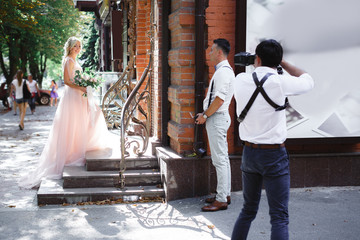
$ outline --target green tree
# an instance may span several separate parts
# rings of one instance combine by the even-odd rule
[[[44,4],[40,7],[42,13],[38,20],[39,23],[36,27],[36,32],[41,34],[37,34],[29,33],[29,44],[33,46],[27,55],[29,62],[29,70],[36,79],[41,87],[48,60],[51,60],[57,63],[61,63],[63,51],[63,45],[69,37],[76,34],[81,23],[80,18],[80,14],[78,10],[74,8],[73,1],[69,0],[60,0],[55,1],[51,0],[43,0]]]
[[[30,72],[38,81],[41,86],[48,59],[60,64],[63,52],[63,46],[65,42],[69,37],[78,33],[84,21],[79,11],[75,8],[72,0],[9,0],[0,0],[1,7],[0,14],[0,28],[2,33],[0,41],[0,63],[2,71],[9,85],[17,69],[20,68],[25,71],[29,68]]]
[[[0,49],[0,67],[9,85],[18,68],[24,68],[26,61],[21,62],[21,56],[22,52],[25,48],[21,46],[24,39],[22,34],[26,31],[31,32],[33,31],[32,26],[36,25],[39,14],[36,9],[37,9],[43,4],[40,2],[21,0],[0,0]]]
[[[91,16],[91,21],[87,22],[83,25],[87,27],[86,32],[84,35],[83,44],[84,53],[80,56],[80,60],[84,61],[82,65],[82,67],[86,68],[93,71],[97,71],[99,68],[99,33],[96,27],[96,20],[94,14],[89,14],[90,18]]]

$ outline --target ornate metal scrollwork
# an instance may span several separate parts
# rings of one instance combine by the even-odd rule
[[[103,98],[102,105],[102,109],[108,128],[119,128],[121,120],[121,112],[123,105],[125,102],[127,97],[127,93],[131,91],[130,86],[127,82],[126,76],[129,71],[129,67],[127,67],[120,77],[118,81],[111,86],[105,94]]]
[[[149,77],[146,85],[144,90],[140,94],[139,90],[141,86],[145,81],[150,69],[152,59],[151,54],[148,65],[145,69],[139,81],[135,87],[126,101],[121,114],[121,151],[125,158],[130,155],[127,151],[134,142],[135,144],[133,151],[135,155],[140,155],[144,154],[147,149],[149,141],[150,120],[150,116],[148,115],[147,110],[151,110],[151,97],[149,89],[151,78]],[[131,122],[134,127],[139,125],[140,129],[136,131],[131,135],[140,137],[143,143],[141,148],[139,141],[135,139],[131,139],[127,136],[125,136],[125,131],[129,128]],[[141,105],[142,102],[146,103],[146,111],[142,105]],[[143,121],[139,120],[143,118]]]
[[[132,90],[132,80],[134,71],[135,53],[136,33],[135,35],[136,13],[136,0],[127,0],[124,5],[125,5],[128,17],[129,24],[128,29],[128,51],[129,59],[128,64],[118,80],[108,89],[103,98],[102,105],[102,109],[108,128],[120,128],[121,116],[121,112],[127,98]]]
[[[152,56],[154,33],[153,28],[156,26],[152,23],[148,33],[151,42],[150,47],[150,53],[149,62],[137,84],[133,88],[131,81],[134,73],[135,51],[134,47],[136,40],[135,26],[136,16],[136,0],[128,0],[124,2],[128,7],[128,18],[129,22],[128,33],[128,39],[129,43],[128,47],[129,59],[128,65],[116,83],[108,90],[104,96],[102,106],[105,118],[109,127],[113,127],[120,128],[120,140],[121,156],[119,173],[120,179],[118,187],[125,188],[125,180],[124,173],[126,169],[126,162],[125,158],[129,156],[131,146],[133,146],[133,153],[136,155],[143,155],[147,150],[149,142],[151,122],[151,90],[151,76]],[[153,2],[151,8],[151,22],[153,22]],[[141,90],[141,86],[147,81],[145,87]]]

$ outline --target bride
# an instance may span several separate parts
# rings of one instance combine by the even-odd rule
[[[75,70],[82,72],[82,68],[76,60],[76,58],[81,49],[81,43],[79,39],[75,37],[70,37],[67,41],[64,47],[65,51],[62,64],[65,87],[63,96],[56,111],[52,126],[45,146],[39,160],[39,164],[34,172],[31,173],[21,179],[19,185],[24,188],[32,188],[40,185],[41,180],[45,178],[52,179],[61,179],[64,166],[81,166],[85,164],[85,152],[92,150],[105,148],[107,138],[109,133],[107,127],[104,117],[100,108],[83,95],[87,91],[85,87],[81,87],[74,84]]]

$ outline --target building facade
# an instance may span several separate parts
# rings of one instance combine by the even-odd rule
[[[202,127],[195,129],[194,116],[202,110],[202,102],[215,69],[209,65],[209,53],[213,40],[220,37],[229,40],[231,47],[229,62],[237,74],[245,70],[234,65],[234,54],[246,49],[246,0],[123,0],[119,1],[107,0],[94,0],[92,1],[74,1],[76,7],[83,11],[92,11],[96,13],[101,39],[101,71],[123,72],[132,57],[134,57],[133,81],[139,81],[149,61],[149,55],[152,54],[150,86],[151,98],[151,107],[147,109],[151,120],[151,135],[155,146],[168,146],[182,158],[183,162],[179,165],[179,158],[174,169],[183,168],[195,173],[204,166],[208,171],[206,183],[193,176],[184,185],[189,184],[193,186],[191,192],[184,194],[176,192],[172,198],[187,197],[194,195],[194,189],[206,186],[204,194],[214,190],[214,171],[209,163],[209,158],[194,158],[190,161],[186,156],[201,148],[207,149],[207,156],[210,152],[207,143],[206,131]],[[360,172],[360,161],[357,154],[360,150],[359,139],[349,138],[345,139],[293,139],[286,141],[289,152],[295,154],[292,160],[293,187],[343,185],[360,185],[360,177],[355,174]],[[232,157],[233,174],[239,173],[242,146],[238,134],[238,124],[236,120],[235,104],[234,100],[229,107],[232,123],[228,132],[229,153]],[[233,179],[233,190],[241,190],[241,174]],[[128,18],[134,10],[134,19]],[[183,170],[177,171],[182,174]]]

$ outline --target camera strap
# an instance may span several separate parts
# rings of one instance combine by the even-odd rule
[[[259,81],[255,72],[254,71],[252,75],[255,83],[257,87],[243,110],[237,119],[237,120],[240,124],[244,119],[255,100],[258,94],[261,93],[264,98],[271,106],[275,108],[275,111],[280,111],[286,109],[289,103],[288,104],[288,99],[286,96],[284,105],[280,106],[271,100],[264,90],[263,85],[265,82],[273,73],[268,73]]]

